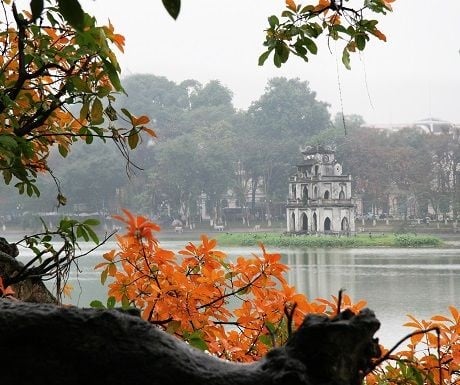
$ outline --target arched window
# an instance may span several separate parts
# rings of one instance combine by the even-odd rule
[[[296,199],[296,186],[294,183],[291,188],[292,194],[292,198],[295,199]]]
[[[312,231],[315,232],[317,231],[317,217],[316,213],[313,214],[312,227]]]
[[[314,192],[313,196],[314,194],[314,199],[318,198],[318,188],[316,185],[314,188]]]
[[[326,190],[324,194],[324,199],[330,199],[330,195],[329,190]]]
[[[296,213],[292,212],[290,226],[290,231],[294,231],[296,230],[295,227],[295,214]]]
[[[327,217],[324,222],[324,231],[331,231],[331,221],[329,217]]]
[[[315,174],[316,176],[319,175],[319,165],[316,165],[315,168]]]
[[[304,231],[308,231],[308,218],[306,214],[307,213],[303,213],[302,216],[302,230]]]
[[[303,200],[308,200],[308,188],[306,184],[303,189]]]
[[[344,231],[349,231],[349,226],[348,219],[345,217],[344,217],[341,222],[341,230]]]
[[[344,200],[345,198],[345,194],[343,190],[341,190],[339,194],[339,198],[340,200]]]

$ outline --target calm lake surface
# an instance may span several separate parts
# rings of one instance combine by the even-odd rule
[[[412,330],[402,326],[407,320],[407,313],[419,318],[428,318],[435,314],[448,314],[448,305],[460,306],[460,249],[393,249],[379,248],[357,249],[285,249],[267,248],[271,252],[281,252],[284,260],[290,267],[287,280],[310,299],[320,297],[329,298],[343,288],[354,301],[365,299],[370,309],[374,310],[382,325],[377,335],[385,345],[390,346]],[[91,300],[99,299],[105,302],[107,288],[101,285],[99,272],[94,270],[94,266],[101,261],[101,255],[106,251],[116,247],[115,243],[109,242],[96,252],[81,259],[79,265],[80,271],[73,269],[69,282],[74,288],[70,302],[81,307],[88,306]],[[249,256],[253,253],[259,253],[259,249],[251,247],[218,247],[228,253],[230,257]],[[161,241],[162,247],[173,250],[180,250],[187,243],[183,241]],[[21,257],[27,260],[26,250],[21,250]]]

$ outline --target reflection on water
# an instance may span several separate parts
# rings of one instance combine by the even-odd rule
[[[435,314],[447,313],[449,305],[459,306],[460,282],[460,255],[458,250],[446,249],[318,249],[306,251],[282,250],[290,267],[289,281],[310,298],[325,297],[335,294],[343,287],[353,300],[366,299],[369,307],[375,311],[382,324],[381,330],[378,334],[383,342],[388,345],[394,343],[411,330],[401,325],[407,321],[406,314],[411,314],[418,318],[431,316]]]
[[[455,249],[326,249],[294,250],[290,249],[276,250],[272,248],[268,251],[279,251],[283,256],[284,260],[290,267],[287,280],[310,299],[335,296],[342,287],[354,300],[365,299],[382,323],[381,329],[377,334],[386,345],[393,344],[411,330],[402,326],[407,319],[405,314],[411,314],[418,318],[431,316],[438,313],[447,314],[449,305],[460,306],[460,253]],[[69,281],[74,287],[71,303],[81,306],[86,306],[94,299],[105,300],[107,289],[100,284],[100,273],[94,270],[94,266],[101,261],[101,254],[115,247],[114,242],[108,242],[98,251],[81,259],[79,265],[80,271],[73,269]],[[257,248],[249,247],[222,248],[231,258],[240,255],[249,256],[253,253],[261,253]],[[163,247],[173,250],[179,250],[184,246],[184,242],[172,242],[162,242]],[[21,251],[22,258],[29,257]]]

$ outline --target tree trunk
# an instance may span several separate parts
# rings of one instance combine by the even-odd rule
[[[46,287],[40,278],[28,278],[24,280],[13,284],[11,286],[15,293],[15,297],[23,301],[41,303],[57,303],[56,299]],[[9,244],[5,239],[0,237],[0,275],[3,279],[5,286],[9,285],[8,281],[14,278],[22,269],[24,265],[16,259],[19,253],[15,244]]]
[[[99,384],[174,385],[182,384],[195,385],[360,385],[363,375],[372,368],[371,359],[379,356],[378,341],[372,336],[379,327],[379,323],[372,312],[366,309],[355,316],[347,310],[332,319],[318,315],[309,315],[297,332],[293,334],[285,346],[273,350],[258,362],[251,364],[232,363],[215,358],[192,347],[135,316],[115,310],[82,309],[44,304],[34,304],[0,300],[0,354],[3,362],[1,376],[2,383],[45,385],[59,384],[78,385],[89,383]]]

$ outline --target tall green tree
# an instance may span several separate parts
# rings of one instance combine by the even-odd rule
[[[330,121],[330,115],[328,111],[328,104],[317,100],[315,92],[311,90],[308,82],[297,78],[289,79],[282,77],[269,79],[264,94],[256,101],[252,103],[248,110],[254,129],[258,130],[259,134],[271,139],[281,139],[295,136],[304,140],[313,135],[329,127]]]
[[[184,113],[190,108],[190,100],[188,91],[186,84],[180,85],[163,77],[150,74],[137,74],[126,77],[123,81],[126,95],[120,97],[117,104],[121,106],[123,105],[136,114],[147,114],[152,120],[158,136],[163,140],[180,135],[183,131],[182,122]]]

